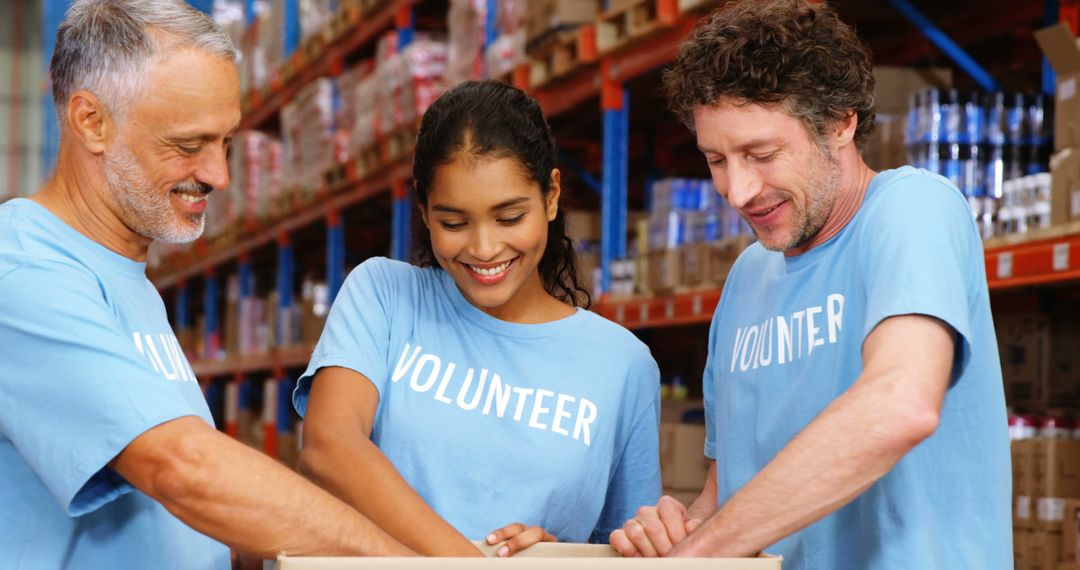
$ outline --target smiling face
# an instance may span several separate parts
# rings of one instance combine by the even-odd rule
[[[725,99],[716,104],[696,106],[694,116],[698,146],[706,157],[714,183],[719,193],[749,224],[763,246],[773,251],[788,251],[806,244],[824,227],[840,192],[841,169],[835,153],[812,138],[802,123],[779,108],[755,104],[737,105]]]
[[[537,269],[546,247],[549,223],[555,218],[560,189],[558,170],[553,171],[551,189],[545,197],[538,186],[514,159],[463,156],[459,153],[452,161],[437,168],[422,214],[430,233],[435,260],[452,278],[465,297],[475,306],[496,317],[509,314],[522,314],[522,310],[550,296],[544,289]]]
[[[144,88],[126,111],[115,138],[103,156],[105,180],[121,221],[133,232],[147,238],[175,243],[192,241],[202,234],[205,223],[206,198],[211,191],[228,187],[227,147],[240,119],[239,82],[235,65],[229,60],[195,49],[185,49],[169,55],[155,65],[148,66],[149,72],[143,80]]]

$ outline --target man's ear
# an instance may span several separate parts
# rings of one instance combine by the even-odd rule
[[[858,124],[858,116],[856,112],[852,111],[849,115],[835,122],[835,130],[833,133],[833,140],[837,148],[841,147],[852,142],[854,138]]]
[[[550,222],[554,220],[558,212],[558,206],[561,193],[561,174],[560,169],[556,168],[551,171],[550,190],[545,199],[545,209],[548,221]]]
[[[86,90],[78,90],[68,99],[66,110],[67,126],[73,136],[90,152],[94,154],[99,154],[103,153],[114,136],[116,128],[114,118],[102,101],[94,94]]]

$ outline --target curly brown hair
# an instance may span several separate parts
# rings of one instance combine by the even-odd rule
[[[743,0],[728,3],[698,24],[681,46],[673,65],[664,73],[664,88],[671,110],[693,131],[693,112],[695,105],[711,105],[727,97],[740,104],[785,105],[790,114],[801,121],[815,140],[820,141],[830,127],[854,112],[858,117],[854,141],[860,151],[874,132],[874,82],[870,55],[851,27],[842,22],[834,11],[823,4],[812,4],[802,0]]]

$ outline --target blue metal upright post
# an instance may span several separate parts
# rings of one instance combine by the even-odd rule
[[[282,20],[283,30],[283,57],[286,58],[290,57],[300,44],[301,39],[300,35],[299,0],[283,0],[283,16]]]
[[[326,277],[330,303],[334,300],[344,281],[345,250],[344,245],[344,231],[339,212],[335,209],[331,209],[327,216],[327,245],[326,249],[327,255],[327,273]]]
[[[395,14],[395,27],[397,31],[398,39],[398,52],[404,50],[407,46],[413,42],[415,29],[415,14],[412,7],[401,7]]]
[[[277,272],[278,314],[277,346],[285,346],[291,343],[290,335],[291,321],[288,315],[292,305],[294,268],[293,263],[293,249],[288,234],[283,232],[278,235],[277,246]]]
[[[189,4],[198,9],[209,15],[213,16],[213,8],[214,0],[187,0]]]
[[[60,130],[52,96],[51,89],[44,89],[41,95],[43,127],[42,158],[41,162],[43,179],[47,179],[55,165],[59,149]],[[47,78],[50,63],[55,46],[56,32],[73,0],[45,0],[42,5],[42,64]]]
[[[1054,97],[1056,88],[1056,74],[1045,55],[1042,59],[1042,92],[1051,98]],[[1059,20],[1059,4],[1057,0],[1044,0],[1044,15],[1043,24],[1047,26],[1052,25]],[[1074,34],[1080,31],[1074,29]]]
[[[628,138],[629,97],[622,84],[611,82],[606,64],[602,69],[603,83],[601,97],[604,124],[601,223],[601,292],[610,292],[612,261],[626,257]]]
[[[391,226],[391,257],[398,260],[408,261],[411,245],[411,227],[412,203],[408,189],[408,183],[404,181],[397,181],[392,190],[392,209],[393,207]]]
[[[295,380],[287,376],[278,378],[278,392],[276,416],[276,430],[279,434],[291,431],[293,418],[292,393],[296,385]]]
[[[239,296],[241,299],[248,298],[254,295],[254,275],[250,256],[247,252],[240,254],[238,262],[238,274]]]
[[[174,321],[178,330],[182,330],[188,326],[188,291],[186,282],[181,281],[177,286],[177,291],[174,308]],[[191,347],[182,347],[186,349]]]
[[[211,359],[216,359],[218,355],[219,344],[218,323],[218,280],[212,268],[205,271],[204,277],[204,358]]]
[[[498,37],[498,0],[487,0],[486,4],[485,25],[485,48],[490,47]]]

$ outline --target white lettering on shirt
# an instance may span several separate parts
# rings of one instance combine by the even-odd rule
[[[734,373],[736,367],[743,372],[776,364],[783,365],[811,356],[817,348],[837,343],[843,328],[843,313],[845,298],[842,294],[834,293],[827,296],[826,304],[812,306],[793,312],[790,316],[778,315],[761,322],[736,329],[733,342],[729,370]],[[772,358],[774,345],[776,350],[776,359]]]
[[[442,403],[453,405],[467,412],[476,412],[519,423],[529,428],[553,433],[591,446],[594,427],[600,413],[595,403],[585,398],[556,392],[548,389],[514,386],[503,381],[499,374],[488,369],[459,368],[456,363],[445,361],[436,355],[423,352],[421,347],[405,343],[391,376],[392,383],[409,377],[408,388],[419,394],[430,393],[432,398]],[[507,413],[514,398],[513,414]],[[456,389],[456,398],[447,395],[454,394]],[[569,428],[573,419],[573,430]]]
[[[132,332],[132,338],[135,348],[139,355],[146,359],[154,371],[161,375],[167,381],[196,382],[197,380],[177,340],[173,334],[158,334],[154,335],[137,332]]]

